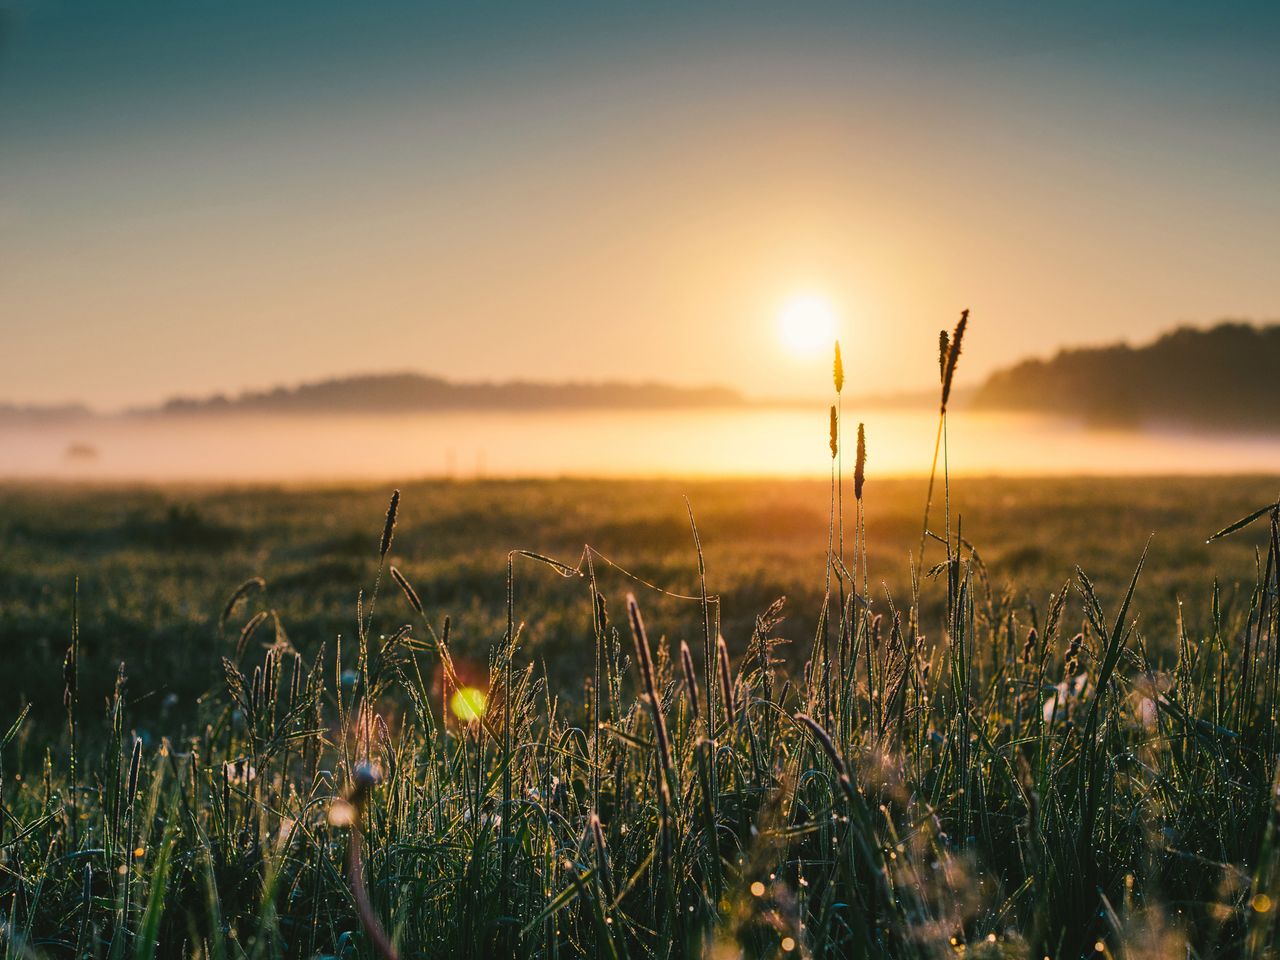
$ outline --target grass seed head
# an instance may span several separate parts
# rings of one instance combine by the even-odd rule
[[[1038,645],[1038,632],[1034,626],[1029,630],[1021,652],[1021,659],[1024,664],[1030,664]]]
[[[423,605],[417,593],[398,568],[393,565],[389,568],[392,580],[399,586],[410,605],[419,615],[425,616]]]
[[[1064,675],[1069,681],[1080,673],[1080,656],[1084,638],[1083,633],[1077,633],[1069,643],[1064,658]]]
[[[259,627],[271,616],[271,611],[260,611],[247,621],[242,628],[236,646],[235,658],[237,662],[242,658],[250,640]]]
[[[735,693],[730,670],[730,660],[727,645],[722,635],[717,638],[717,648],[721,685],[723,693],[724,707],[727,724],[732,727],[736,718],[736,704]]]
[[[687,643],[682,640],[680,646],[680,652],[682,671],[690,701],[691,708],[695,719],[700,716],[699,689],[691,653]]]
[[[865,476],[866,449],[865,442],[865,427],[863,423],[859,423],[857,437],[856,460],[854,482],[855,499],[860,501],[862,499]]]
[[[969,312],[966,308],[962,313],[950,342],[943,374],[942,387],[941,412],[945,414],[952,387],[955,370],[961,350],[968,319]]]
[[[399,489],[395,489],[392,494],[386,516],[385,523],[380,543],[380,558],[385,558],[391,546],[396,522],[400,495]]]
[[[221,631],[238,603],[251,592],[264,589],[266,585],[265,580],[261,577],[253,577],[243,582],[232,594],[225,605],[219,619],[219,630]]]

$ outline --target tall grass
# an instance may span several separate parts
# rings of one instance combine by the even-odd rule
[[[506,625],[484,669],[470,669],[451,653],[451,627],[391,560],[398,495],[387,512],[369,603],[358,603],[353,637],[295,647],[285,630],[255,632],[272,614],[264,582],[234,592],[225,617],[245,606],[224,667],[185,728],[155,740],[132,731],[125,673],[98,720],[74,698],[77,633],[73,613],[65,732],[33,730],[16,704],[0,747],[0,925],[5,957],[681,957],[1274,957],[1280,896],[1280,503],[1268,504],[1215,536],[1259,536],[1255,583],[1246,603],[1233,608],[1216,591],[1201,634],[1179,629],[1159,661],[1132,606],[1144,560],[1125,583],[1095,585],[1082,569],[1042,604],[994,587],[946,498],[945,558],[901,598],[877,587],[866,561],[865,513],[876,508],[859,428],[853,575],[832,535],[827,565],[849,597],[829,606],[834,658],[823,627],[806,662],[779,658],[781,605],[763,611],[749,635],[726,635],[689,506],[698,592],[685,597],[633,578],[623,607],[612,606],[596,573],[610,562],[589,547],[571,564],[521,549],[507,556]],[[563,585],[564,622],[581,648],[583,693],[549,688],[545,665],[521,651],[521,584],[544,575]],[[646,625],[641,606],[659,592],[698,608],[703,629],[701,673],[689,644]],[[383,566],[400,591],[375,611]],[[838,475],[831,522],[843,528]],[[952,374],[962,327],[948,345]]]

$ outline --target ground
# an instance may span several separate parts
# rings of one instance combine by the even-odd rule
[[[0,490],[0,637],[9,667],[0,678],[0,691],[8,701],[30,701],[36,714],[60,710],[63,656],[71,630],[74,584],[79,579],[83,704],[101,704],[125,660],[134,715],[167,730],[181,725],[193,700],[221,679],[220,658],[233,650],[242,624],[254,609],[276,609],[292,643],[305,654],[352,635],[360,591],[367,601],[377,579],[379,534],[391,487],[381,486],[313,488],[73,487],[7,486]],[[434,621],[449,613],[458,654],[480,665],[505,628],[506,555],[519,547],[577,566],[585,544],[645,581],[677,593],[697,594],[697,558],[683,498],[691,504],[705,552],[708,591],[723,596],[723,631],[735,649],[770,602],[787,596],[785,627],[793,664],[807,656],[824,588],[830,490],[826,481],[560,481],[406,482],[390,557],[413,583]],[[1207,535],[1275,497],[1278,483],[1268,478],[1026,479],[968,478],[951,483],[953,520],[985,562],[993,591],[1011,590],[1038,611],[1079,566],[1093,579],[1105,604],[1117,599],[1149,537],[1151,550],[1135,603],[1141,630],[1153,651],[1171,650],[1179,597],[1189,631],[1204,624],[1215,574],[1230,605],[1238,582],[1252,583],[1256,534],[1205,544]],[[527,657],[545,664],[555,686],[572,697],[592,659],[586,587],[532,561],[517,558],[515,600]],[[888,591],[902,603],[911,589],[908,556],[919,552],[924,479],[872,480],[865,487],[870,589],[874,599]],[[700,637],[698,604],[658,597],[597,559],[595,568],[620,623],[622,593],[635,588],[644,600],[655,635]],[[254,575],[266,579],[265,593],[219,628],[219,615],[236,586]],[[403,599],[384,575],[377,602],[387,620],[410,619]],[[856,509],[849,483],[844,492],[846,560],[852,561]],[[934,526],[941,530],[943,490],[935,495]],[[942,544],[930,542],[925,565],[938,562]]]

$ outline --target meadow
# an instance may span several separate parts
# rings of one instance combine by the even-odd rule
[[[1277,545],[1273,512],[1210,544],[1209,534],[1276,501],[1275,478],[999,479],[939,478],[923,565],[919,563],[925,479],[878,479],[871,469],[860,500],[843,480],[843,552],[826,481],[501,481],[405,484],[389,517],[387,488],[7,487],[0,490],[0,629],[6,657],[0,725],[0,910],[5,956],[387,957],[391,956],[1274,957],[1280,890]]]
[[[127,664],[131,713],[164,726],[195,722],[190,711],[236,643],[243,618],[219,628],[221,611],[235,586],[255,576],[267,582],[253,609],[278,610],[281,629],[306,654],[354,632],[357,596],[373,587],[380,561],[374,547],[390,490],[382,486],[282,487],[12,485],[0,486],[0,634],[14,669],[0,674],[0,695],[46,719],[61,717],[62,666],[78,589],[83,703],[101,705],[112,692],[119,663]],[[685,499],[695,513],[711,590],[722,597],[723,631],[728,639],[749,637],[757,615],[785,596],[780,632],[798,651],[778,651],[789,660],[807,657],[823,599],[830,485],[824,481],[734,480],[596,481],[572,479],[462,482],[429,481],[405,485],[391,561],[409,577],[434,616],[451,615],[455,652],[482,665],[505,626],[505,564],[508,551],[525,548],[576,566],[586,544],[630,574],[675,594],[698,595],[698,565]],[[1264,478],[965,478],[952,481],[957,516],[995,594],[1009,594],[1020,625],[1082,567],[1094,580],[1100,595],[1114,600],[1150,538],[1150,558],[1136,597],[1147,642],[1162,653],[1171,650],[1178,599],[1195,628],[1204,628],[1215,575],[1229,599],[1254,584],[1256,537],[1204,542],[1215,526],[1275,498],[1280,482]],[[567,695],[591,656],[590,607],[578,585],[525,567],[518,586],[525,655],[549,671],[558,694]],[[875,599],[911,592],[910,556],[918,551],[925,478],[871,479],[866,516],[869,579]],[[647,598],[664,634],[692,641],[701,631],[701,605],[653,593]],[[609,596],[638,587],[623,573],[601,562],[596,573]],[[942,610],[941,596],[926,585],[920,600],[935,618]],[[390,633],[409,618],[398,606],[378,626]]]

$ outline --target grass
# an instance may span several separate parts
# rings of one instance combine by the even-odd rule
[[[1205,535],[1275,500],[1274,480],[1013,481],[953,479],[922,568],[904,560],[917,546],[924,481],[879,481],[870,473],[828,590],[827,483],[537,483],[405,486],[393,528],[385,495],[369,491],[7,489],[3,494],[0,626],[9,642],[0,756],[0,930],[6,956],[388,957],[398,956],[1273,957],[1280,909],[1279,541],[1274,510],[1209,546]]]
[[[323,641],[353,632],[357,591],[373,587],[388,490],[363,487],[289,489],[103,488],[0,486],[0,632],[13,670],[0,672],[0,700],[31,704],[35,720],[61,722],[62,664],[71,628],[74,581],[79,577],[82,703],[96,714],[112,692],[118,664],[127,662],[129,712],[139,730],[165,732],[194,722],[195,701],[221,673],[221,657],[234,652],[240,628],[252,613],[277,610],[289,638],[310,659]],[[389,560],[410,579],[433,615],[451,614],[458,655],[484,666],[491,642],[505,630],[505,559],[514,545],[575,562],[586,542],[643,579],[683,595],[699,595],[698,567],[683,497],[687,495],[698,520],[711,590],[722,597],[722,631],[737,652],[759,613],[785,595],[782,657],[806,657],[824,592],[829,492],[826,481],[494,481],[471,483],[424,482],[407,485]],[[1178,598],[1193,629],[1205,628],[1215,573],[1223,583],[1224,603],[1244,602],[1254,579],[1256,536],[1203,543],[1211,528],[1275,498],[1274,479],[951,479],[965,538],[978,546],[995,591],[1014,594],[1020,622],[1081,565],[1106,601],[1117,600],[1137,555],[1155,532],[1136,602],[1148,640],[1162,653],[1170,650]],[[578,687],[586,651],[580,592],[572,582],[522,575],[518,588],[525,655],[547,668],[557,693]],[[908,557],[917,552],[926,480],[876,478],[872,436],[866,517],[870,583],[905,597],[912,587]],[[699,605],[640,591],[645,612],[661,634],[689,641],[703,670]],[[268,582],[221,630],[218,619],[236,586],[259,574]],[[601,590],[616,600],[636,585],[606,565],[598,564]],[[409,609],[397,604],[384,610],[379,627],[390,632],[404,623]],[[942,593],[927,588],[920,597],[932,625],[942,613]],[[274,636],[274,620],[266,620],[254,644]]]

